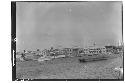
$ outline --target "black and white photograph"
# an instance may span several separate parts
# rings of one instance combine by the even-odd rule
[[[11,37],[13,41],[11,43],[12,61],[13,73],[12,73],[16,80],[62,80],[66,81],[69,80],[79,80],[83,81],[90,80],[104,81],[113,80],[124,81],[124,53],[123,30],[123,5],[122,1],[16,1],[18,2],[11,1],[11,19],[12,23],[11,30]]]

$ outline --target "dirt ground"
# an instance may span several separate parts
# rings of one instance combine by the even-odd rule
[[[114,58],[106,60],[101,61],[97,61],[82,63],[79,62],[78,59],[83,57],[69,57],[67,58],[62,58],[54,59],[50,61],[39,62],[35,61],[31,61],[17,62],[16,65],[16,77],[19,79],[122,79],[123,76],[120,73],[120,72],[114,70],[114,68],[119,67],[123,67],[123,58],[121,57]]]

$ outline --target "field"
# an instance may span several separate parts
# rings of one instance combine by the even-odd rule
[[[120,56],[113,58],[107,60],[97,61],[82,63],[81,63],[77,60],[84,57],[74,57],[60,58],[54,59],[50,61],[39,62],[35,61],[28,61],[20,62],[20,61],[16,63],[16,77],[19,79],[122,79],[123,76],[122,75],[119,71],[113,70],[118,67],[123,67],[123,58]]]

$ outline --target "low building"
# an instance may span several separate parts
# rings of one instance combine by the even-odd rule
[[[67,56],[71,56],[72,55],[72,51],[74,51],[70,48],[64,48],[65,52],[64,54]]]
[[[106,54],[106,48],[104,46],[102,49],[101,47],[101,52],[102,54]]]
[[[78,56],[79,56],[79,48],[72,48],[72,55],[73,57]]]
[[[105,54],[106,52],[106,48],[104,47],[91,47],[93,48],[89,48],[89,54]]]
[[[85,54],[85,52],[83,48],[79,48],[79,54]]]
[[[106,48],[104,47],[92,47],[90,48],[79,48],[79,55],[86,55],[99,54],[105,54],[106,52]]]
[[[124,49],[123,46],[117,46],[117,52],[119,53],[123,53]]]
[[[117,47],[115,46],[110,46],[112,45],[108,46],[105,46],[107,54],[108,53],[117,53]]]
[[[85,54],[89,54],[89,48],[85,48],[83,49]]]
[[[42,51],[42,57],[45,57],[50,55],[49,50],[45,49]]]

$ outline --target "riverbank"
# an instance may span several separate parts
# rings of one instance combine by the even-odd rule
[[[48,61],[39,62],[35,61],[31,61],[17,62],[16,72],[17,78],[24,79],[119,79],[121,78],[119,72],[114,71],[115,68],[121,66],[123,67],[123,58],[121,57],[117,57],[110,59],[101,61],[97,61],[84,63],[81,63],[77,60],[80,58],[84,58],[82,57],[68,57],[66,58],[59,58]]]

